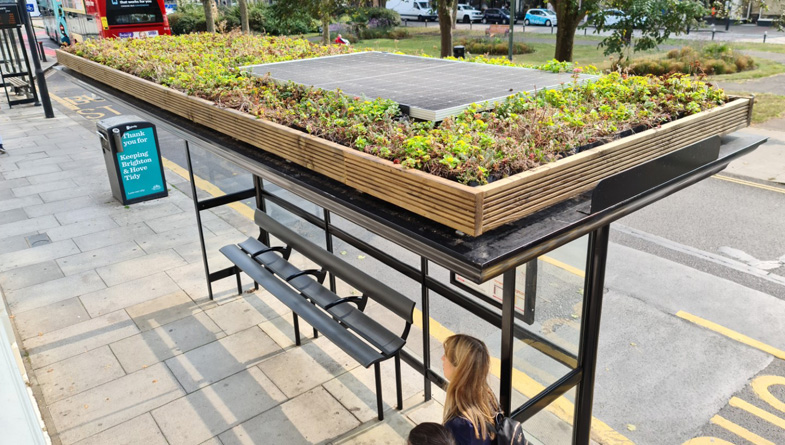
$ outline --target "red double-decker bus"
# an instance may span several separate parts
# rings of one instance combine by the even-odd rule
[[[91,38],[141,38],[171,34],[165,11],[164,0],[39,0],[39,7],[47,32],[52,39],[63,44],[68,44]]]

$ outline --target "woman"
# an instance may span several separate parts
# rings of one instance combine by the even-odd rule
[[[487,378],[490,370],[490,355],[486,346],[482,341],[470,336],[458,334],[447,338],[444,344],[444,354],[442,358],[445,376],[449,381],[445,403],[443,420],[445,425],[452,433],[458,445],[492,445],[494,438],[494,421],[496,414],[500,411],[496,398],[487,382]]]

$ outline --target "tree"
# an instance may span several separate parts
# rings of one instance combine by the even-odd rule
[[[215,4],[213,0],[202,0],[203,5],[205,14],[206,24],[206,31],[210,33],[215,33],[215,16],[218,15],[214,13]]]
[[[655,48],[672,34],[685,33],[689,27],[696,25],[698,20],[706,15],[707,11],[701,2],[694,0],[626,0],[614,2],[611,6],[620,9],[625,12],[615,24],[605,19],[609,10],[604,10],[590,16],[586,24],[595,27],[595,32],[612,31],[611,35],[602,40],[599,45],[605,48],[605,55],[617,55],[620,63],[625,57],[629,59],[630,52],[644,51]],[[641,34],[633,39],[633,30],[639,30]]]
[[[341,0],[287,0],[274,3],[277,8],[280,3],[282,17],[296,15],[299,13],[305,12],[315,19],[321,22],[322,32],[322,40],[325,45],[330,44],[329,26],[333,17],[336,15],[343,3]]]
[[[441,46],[440,57],[447,57],[451,55],[452,45],[452,34],[454,17],[453,12],[457,0],[435,0],[434,3],[437,8],[441,39]]]
[[[554,59],[561,61],[572,61],[575,33],[579,24],[589,11],[599,10],[600,0],[550,0],[550,2],[555,8],[558,24]]]
[[[250,30],[248,13],[247,0],[239,0],[238,3],[240,18],[242,32],[247,34]]]

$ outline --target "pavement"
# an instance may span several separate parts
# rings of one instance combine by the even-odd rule
[[[187,444],[285,443],[401,444],[415,423],[441,420],[443,392],[434,387],[434,400],[424,401],[420,374],[403,365],[404,411],[395,410],[391,360],[383,365],[385,422],[376,421],[373,371],[361,367],[325,339],[308,340],[295,348],[290,313],[264,290],[237,294],[233,279],[215,283],[216,300],[208,300],[189,184],[179,168],[165,168],[170,197],[125,207],[113,199],[107,183],[104,161],[94,133],[77,122],[78,116],[55,108],[55,119],[45,119],[42,108],[26,105],[11,108],[0,106],[0,132],[9,154],[0,156],[0,320],[0,403],[3,407],[0,428],[7,443],[100,444],[104,443]],[[731,164],[726,173],[760,183],[785,183],[785,134],[777,124],[743,130],[769,136],[771,141],[752,154]],[[216,249],[255,233],[253,224],[236,209],[220,208],[202,213],[212,268],[228,265]],[[563,443],[564,424],[547,412],[530,425],[530,437],[537,443]],[[51,54],[44,69],[53,65]]]

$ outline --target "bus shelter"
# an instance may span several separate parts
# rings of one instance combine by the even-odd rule
[[[212,299],[214,281],[234,277],[233,268],[215,270],[210,264],[202,230],[200,212],[243,200],[278,219],[286,214],[318,233],[324,249],[341,256],[346,245],[374,259],[375,275],[391,276],[392,282],[408,281],[406,296],[414,300],[422,313],[421,336],[411,336],[402,354],[403,361],[421,373],[425,400],[432,398],[432,385],[446,387],[439,358],[434,352],[432,335],[444,306],[455,307],[464,318],[483,325],[483,330],[498,340],[489,346],[499,360],[498,393],[504,412],[525,423],[566,393],[575,401],[572,416],[572,444],[589,444],[597,357],[610,224],[619,219],[723,170],[732,161],[752,151],[767,140],[763,137],[739,133],[716,136],[602,180],[595,189],[474,238],[380,200],[273,155],[165,111],[147,106],[143,101],[73,72],[68,72],[87,88],[132,107],[138,114],[185,141],[185,153],[199,226],[207,289]],[[252,186],[208,199],[198,199],[194,178],[198,158],[204,155],[192,148],[197,145],[222,160],[246,170],[252,178]],[[584,267],[574,276],[581,282],[569,290],[571,300],[552,303],[566,294],[553,293],[549,275],[543,273],[542,258],[569,245],[574,246],[566,256],[581,256]],[[537,378],[536,393],[521,394],[514,383],[526,361],[549,362],[550,378]],[[546,318],[563,303],[572,304],[565,313],[575,331],[573,342],[566,341],[538,320]]]

